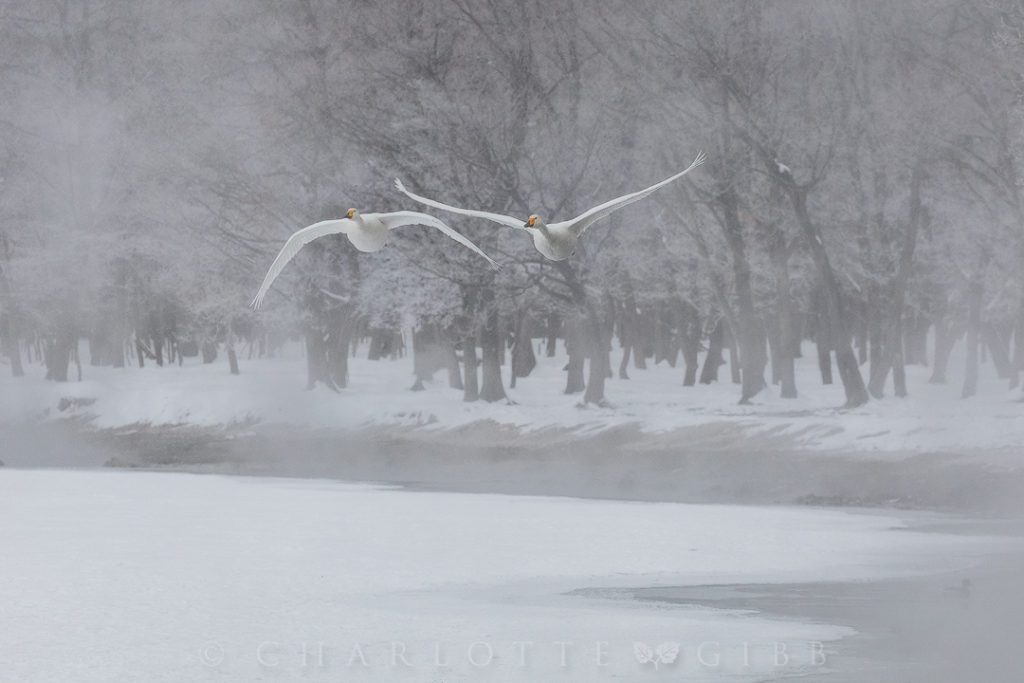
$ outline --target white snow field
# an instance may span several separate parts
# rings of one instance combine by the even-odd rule
[[[852,634],[848,628],[761,617],[748,613],[568,595],[576,588],[842,580],[908,575],[966,567],[999,544],[998,538],[960,537],[914,530],[894,513],[878,514],[803,508],[668,504],[407,491],[330,481],[138,472],[5,469],[0,478],[0,680],[42,683],[331,680],[445,681],[752,680],[825,670],[829,643]]]
[[[338,394],[321,387],[305,391],[305,365],[300,344],[292,344],[278,358],[246,361],[243,355],[241,376],[229,376],[225,361],[203,366],[193,357],[182,367],[83,368],[85,381],[62,384],[43,382],[41,366],[27,367],[28,376],[16,379],[0,372],[0,422],[68,416],[89,417],[95,427],[122,427],[140,424],[220,426],[252,422],[344,430],[374,425],[398,425],[442,429],[488,420],[526,430],[553,427],[590,431],[631,423],[651,433],[723,421],[753,436],[760,432],[789,437],[795,447],[852,452],[976,451],[1002,449],[1016,454],[1024,440],[1024,410],[1020,390],[1008,390],[989,364],[982,364],[978,395],[966,401],[960,398],[962,350],[959,346],[951,358],[947,385],[929,385],[930,367],[907,367],[910,398],[900,399],[889,396],[854,410],[839,411],[844,399],[841,384],[821,385],[812,344],[805,344],[803,359],[797,359],[799,399],[779,399],[777,387],[771,386],[756,397],[754,405],[738,406],[739,388],[730,382],[728,366],[720,368],[719,383],[682,387],[683,369],[660,364],[647,370],[629,369],[631,380],[609,379],[606,393],[614,408],[579,407],[580,397],[563,395],[565,356],[546,358],[539,352],[537,369],[507,392],[516,404],[463,403],[461,391],[449,389],[444,371],[439,371],[423,392],[408,391],[413,382],[411,355],[397,360],[368,361],[361,357],[350,359],[350,386]],[[88,405],[71,405],[60,411],[62,399],[95,399]],[[617,368],[619,351],[613,351],[613,367]]]

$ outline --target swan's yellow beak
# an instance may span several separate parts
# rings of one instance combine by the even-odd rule
[[[352,208],[349,208],[346,214],[346,218],[351,219],[352,219],[355,213],[356,213],[356,209]]]
[[[535,227],[536,221],[537,223],[538,217],[535,215],[530,215],[526,223],[526,226],[531,228]]]

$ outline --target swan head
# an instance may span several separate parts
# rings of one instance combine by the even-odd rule
[[[349,208],[347,212],[346,213],[346,218],[350,219],[354,219],[358,214],[358,211],[354,208]]]
[[[538,216],[534,214],[531,214],[525,224],[525,227],[530,228],[535,228],[537,224],[540,220]]]

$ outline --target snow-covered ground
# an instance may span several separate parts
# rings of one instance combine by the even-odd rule
[[[190,358],[184,367],[116,369],[84,367],[85,381],[61,385],[42,381],[42,368],[30,366],[27,377],[16,379],[0,374],[0,421],[89,415],[97,427],[121,427],[136,424],[187,424],[213,426],[254,422],[332,429],[354,429],[369,425],[420,425],[432,429],[452,428],[484,419],[529,430],[553,426],[587,431],[632,423],[649,432],[666,431],[724,421],[751,435],[761,432],[790,437],[795,445],[820,450],[895,452],[1016,449],[1024,442],[1024,408],[1019,390],[1009,391],[988,363],[983,366],[978,395],[966,401],[960,398],[962,358],[959,347],[951,358],[949,384],[928,385],[929,367],[908,367],[909,399],[889,397],[849,412],[836,409],[845,401],[840,384],[822,386],[810,344],[797,364],[799,399],[779,399],[777,386],[768,388],[749,406],[737,406],[738,388],[729,381],[728,366],[721,367],[719,384],[682,387],[683,370],[662,364],[646,370],[629,369],[631,380],[610,379],[606,391],[614,409],[580,408],[580,397],[563,395],[565,357],[547,358],[539,353],[536,371],[507,392],[516,404],[463,403],[461,392],[448,388],[443,371],[421,392],[408,391],[413,382],[411,357],[373,362],[360,357],[351,359],[350,386],[339,395],[322,388],[310,392],[304,389],[305,365],[297,343],[280,358],[242,362],[242,375],[230,376],[223,361],[205,366]],[[59,410],[62,398],[96,399],[90,405]]]
[[[573,588],[847,580],[922,573],[966,566],[998,545],[997,539],[917,532],[897,516],[803,508],[716,506],[416,492],[326,481],[110,471],[0,470],[0,679],[35,683],[137,681],[372,680],[448,681],[459,680],[755,680],[820,668],[821,644],[851,635],[846,627],[765,618],[747,613],[567,595]],[[682,653],[670,664],[675,644]]]

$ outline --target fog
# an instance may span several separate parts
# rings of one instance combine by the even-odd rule
[[[1024,8],[1013,0],[579,2],[534,0],[162,2],[0,0],[0,478],[15,492],[27,470],[44,469],[57,483],[68,469],[138,477],[153,470],[259,480],[271,498],[304,480],[382,483],[414,496],[479,495],[478,524],[513,496],[614,501],[626,519],[642,503],[810,509],[823,526],[891,514],[892,528],[922,531],[947,557],[854,545],[832,549],[864,575],[822,565],[820,581],[792,580],[767,553],[749,567],[722,565],[715,581],[668,554],[632,571],[611,561],[593,574],[551,582],[557,566],[523,544],[519,574],[488,583],[494,595],[520,584],[532,595],[579,596],[608,621],[624,600],[645,625],[645,610],[720,610],[830,628],[830,666],[747,671],[752,680],[796,676],[825,680],[1017,680],[1024,671],[1006,637],[1020,631],[1024,332]],[[45,567],[45,549],[17,543],[47,529],[67,529],[104,500],[129,517],[128,499],[106,494],[51,508],[65,483],[44,484],[2,516],[22,568]],[[76,668],[34,669],[28,636],[7,653],[31,676],[85,681]],[[381,568],[406,540],[398,525],[360,560]],[[138,564],[129,527],[123,551],[96,549],[94,568]],[[75,582],[55,569],[32,585],[33,568],[10,579],[43,591]],[[444,633],[455,609],[446,604],[418,633]],[[93,673],[127,676],[113,657],[102,657]],[[325,511],[351,511],[347,488],[336,493]],[[153,510],[144,514],[171,535],[187,533]],[[395,593],[379,598],[398,611],[418,609]],[[537,611],[505,616],[525,629]],[[226,617],[216,638],[241,637]],[[0,644],[17,627],[0,616]],[[43,605],[35,616],[55,623],[58,611]],[[199,681],[203,668],[168,674]],[[253,671],[225,668],[242,681]]]

